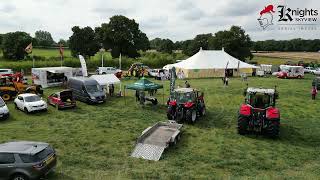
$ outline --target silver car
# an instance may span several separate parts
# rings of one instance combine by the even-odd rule
[[[15,142],[11,142],[0,144],[0,180],[21,180],[38,179],[45,176],[55,168],[57,161],[57,156],[55,150],[47,143],[40,142],[22,141]]]

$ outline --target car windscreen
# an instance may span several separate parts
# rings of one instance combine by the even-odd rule
[[[42,100],[39,98],[41,97],[34,95],[36,96],[28,96],[24,98],[25,102],[34,102]]]
[[[1,97],[0,99],[0,107],[6,106],[5,105],[5,103]]]
[[[21,159],[24,163],[30,163],[39,162],[44,160],[49,156],[54,153],[54,151],[52,147],[48,146],[48,147],[38,153],[34,155],[24,154],[19,154],[19,155]]]
[[[174,94],[177,96],[175,97],[178,103],[182,103],[191,102],[193,101],[193,94],[190,92],[186,93],[178,93]]]
[[[92,93],[102,91],[102,90],[101,86],[97,84],[98,85],[87,85],[85,86],[88,93]]]

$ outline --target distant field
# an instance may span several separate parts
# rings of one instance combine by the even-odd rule
[[[255,57],[256,56],[269,57],[282,58],[292,60],[320,60],[320,53],[318,52],[272,52],[268,53],[266,52],[262,52],[260,53],[253,53]]]

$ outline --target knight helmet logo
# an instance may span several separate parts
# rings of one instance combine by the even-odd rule
[[[273,17],[272,13],[275,13],[274,8],[274,6],[273,5],[269,5],[267,6],[261,11],[260,12],[260,17],[256,20],[258,20],[260,25],[263,29],[264,31],[269,25],[273,25]]]

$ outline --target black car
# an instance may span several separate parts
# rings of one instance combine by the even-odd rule
[[[27,180],[38,179],[45,176],[49,173],[55,168],[57,161],[57,156],[55,150],[47,143],[40,142],[22,141],[18,141],[16,142],[11,142],[0,144],[0,180]]]

